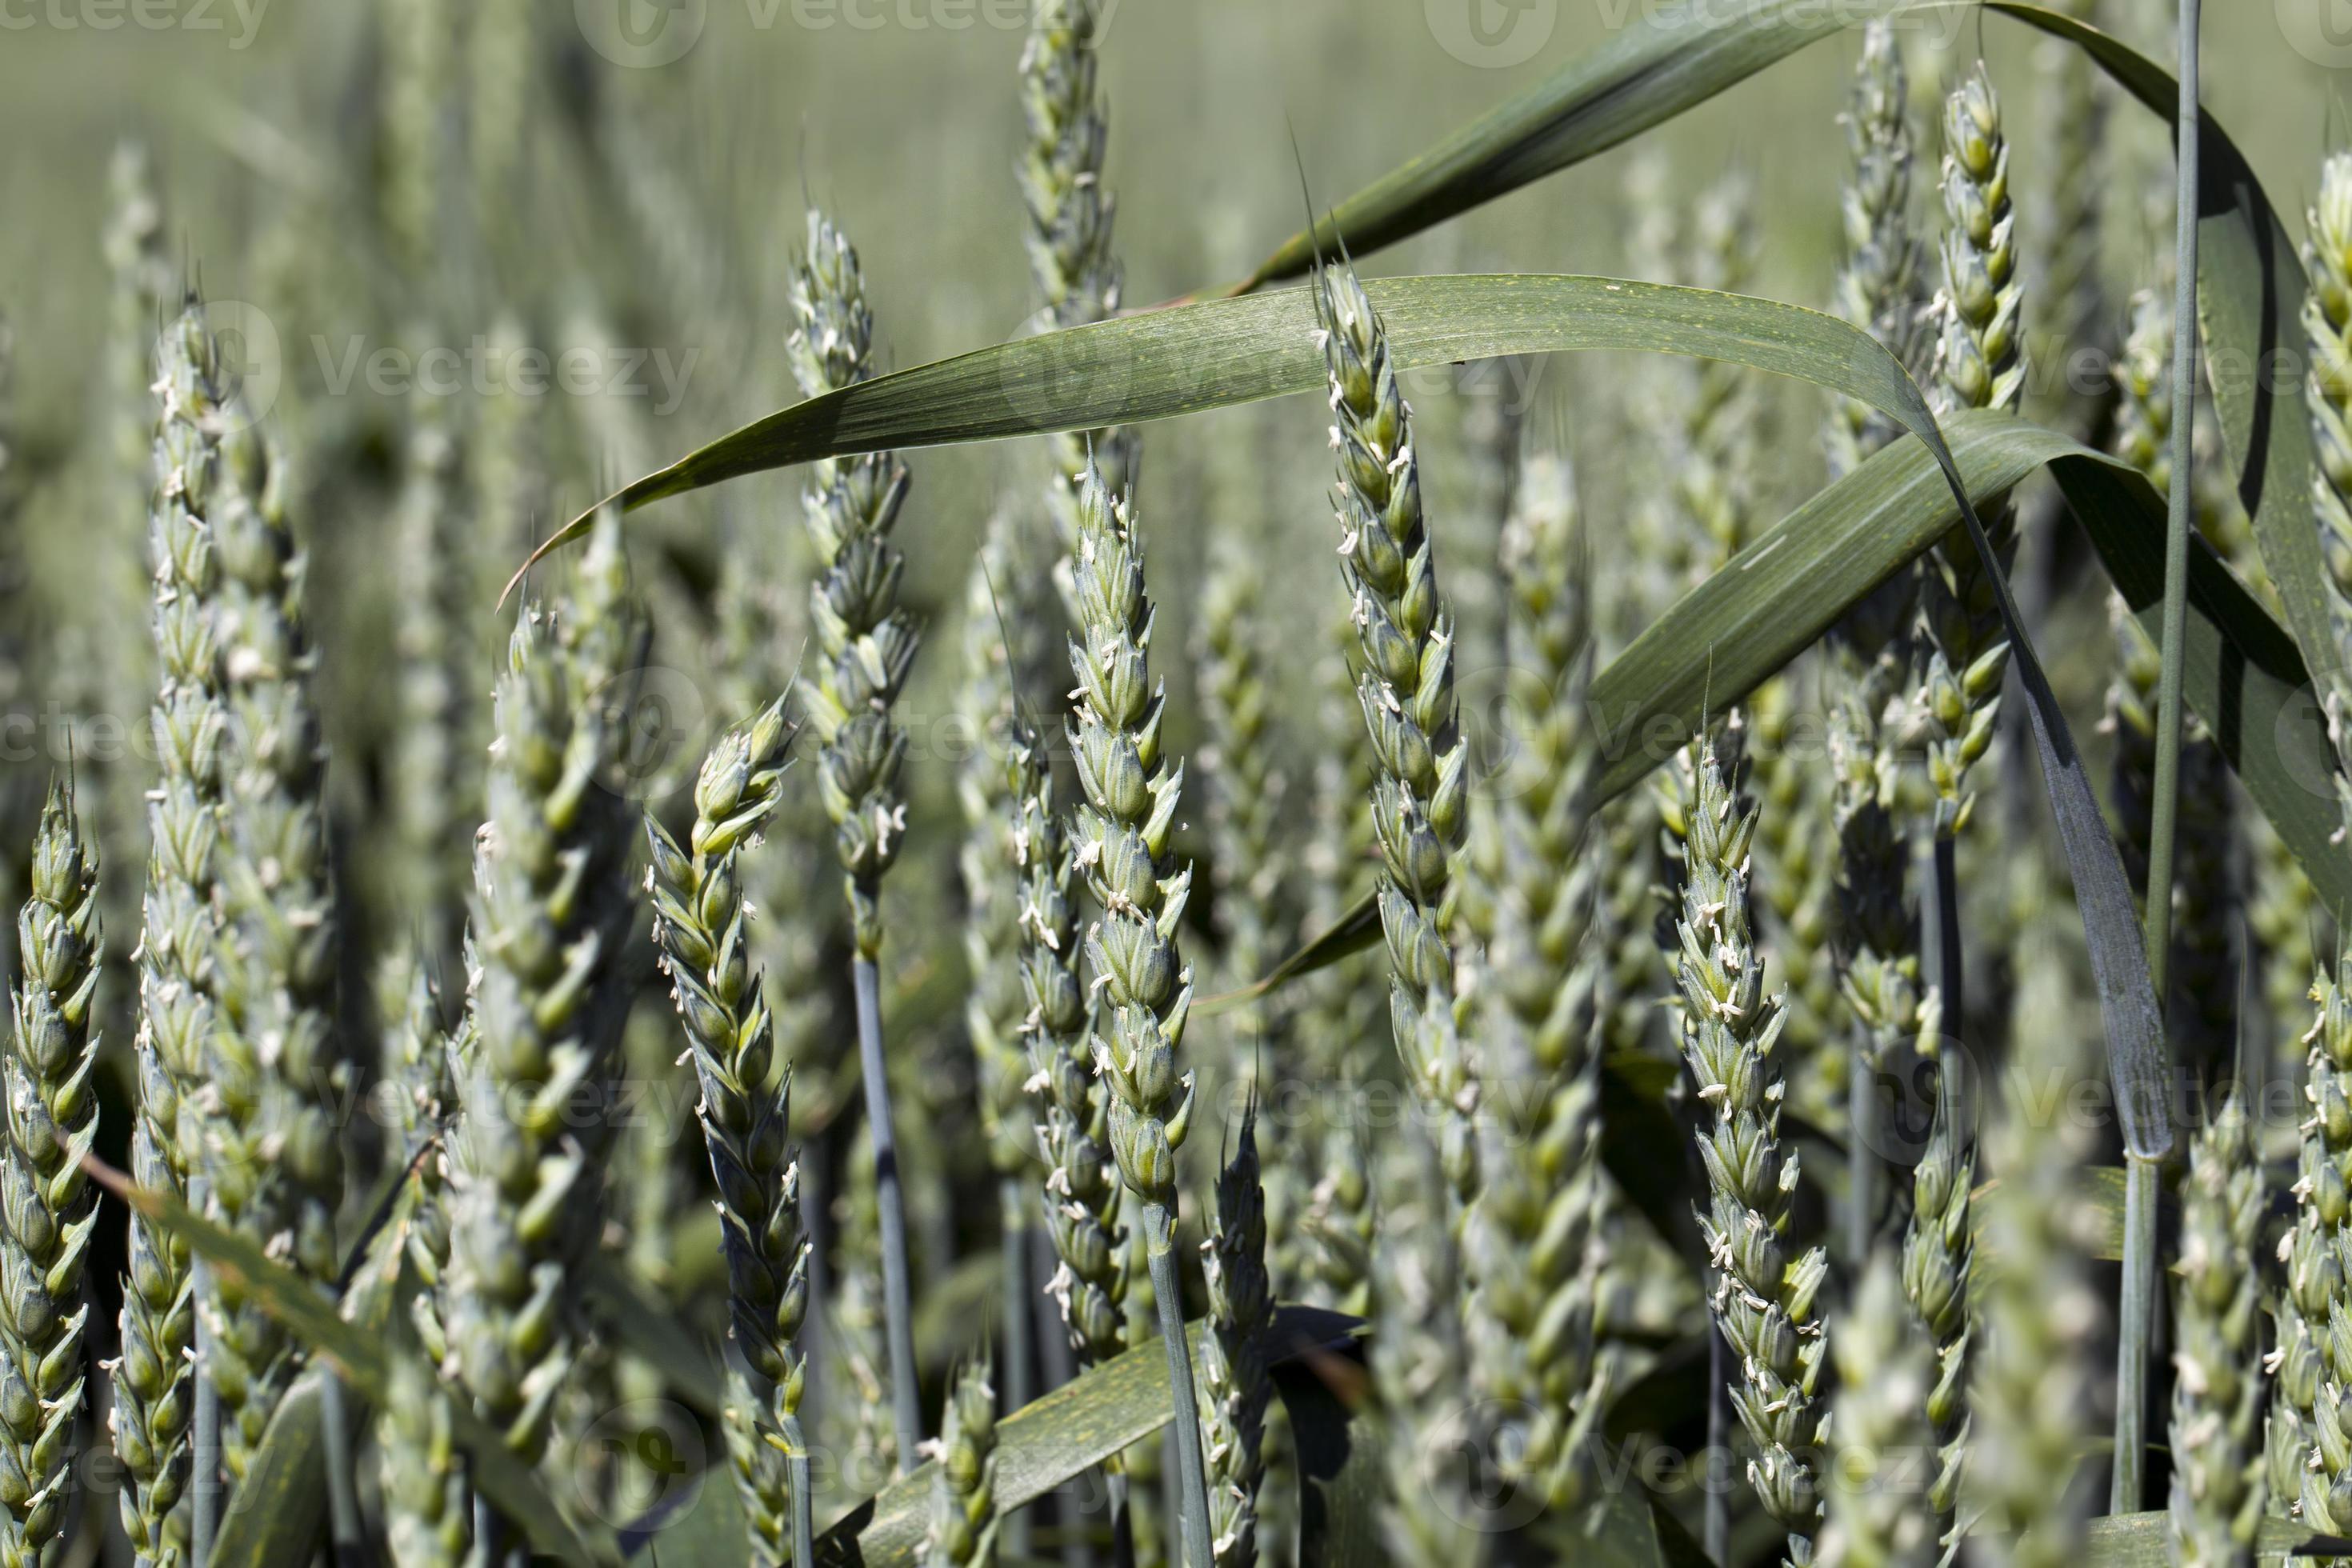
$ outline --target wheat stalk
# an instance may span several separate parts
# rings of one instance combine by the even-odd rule
[[[1917,1473],[1911,1460],[1929,1440],[1920,1412],[1934,1378],[1930,1355],[1913,1331],[1898,1278],[1898,1265],[1888,1249],[1874,1249],[1851,1304],[1832,1330],[1839,1386],[1832,1408],[1837,1449],[1815,1561],[1824,1568],[1927,1568],[1937,1561],[1937,1534],[1928,1510],[1919,1505]]]
[[[1533,676],[1544,699],[1520,733],[1513,777],[1522,787],[1499,790],[1479,836],[1493,898],[1493,926],[1480,978],[1489,1110],[1480,1161],[1483,1184],[1464,1238],[1472,1388],[1503,1415],[1499,1444],[1516,1479],[1559,1510],[1575,1506],[1586,1487],[1584,1443],[1601,1404],[1594,1379],[1593,1322],[1598,1258],[1591,1249],[1591,1220],[1599,1200],[1597,1005],[1604,948],[1593,931],[1602,868],[1591,844],[1601,757],[1587,703],[1593,660],[1585,546],[1571,479],[1562,460],[1541,453],[1528,458],[1500,551],[1508,601],[1506,649],[1512,668]]]
[[[332,1283],[341,1267],[334,1226],[344,1186],[337,1112],[346,1076],[335,1032],[338,933],[325,821],[325,749],[311,686],[315,658],[303,613],[307,562],[285,517],[274,455],[257,439],[223,448],[236,482],[225,484],[205,517],[220,569],[216,632],[231,724],[223,785],[228,850],[219,862],[219,891],[226,922],[220,954],[217,1023],[205,1062],[204,1168],[220,1218],[323,1285]],[[211,1319],[212,1368],[223,1402],[223,1463],[242,1480],[297,1363],[286,1330],[229,1275],[215,1275],[198,1310]]]
[[[1452,657],[1454,624],[1438,592],[1433,542],[1426,532],[1410,417],[1390,360],[1384,331],[1351,267],[1318,263],[1313,287],[1332,412],[1342,572],[1357,631],[1357,694],[1375,762],[1370,813],[1382,862],[1379,903],[1391,958],[1392,1030],[1412,1088],[1438,1121],[1442,1160],[1455,1194],[1465,1200],[1475,1187],[1475,1116],[1479,1097],[1469,1047],[1455,1025],[1454,958],[1447,933],[1449,885],[1467,837],[1466,746],[1458,731]]]
[[[1815,1300],[1827,1269],[1819,1247],[1790,1258],[1786,1236],[1798,1162],[1778,1135],[1782,1077],[1777,1056],[1786,1016],[1780,998],[1764,993],[1762,958],[1754,942],[1748,867],[1756,817],[1738,807],[1711,744],[1698,758],[1686,820],[1686,879],[1682,891],[1677,971],[1683,1006],[1682,1045],[1701,1101],[1713,1114],[1698,1141],[1712,1194],[1700,1221],[1716,1273],[1711,1303],[1717,1326],[1738,1363],[1739,1373],[1730,1391],[1740,1419],[1760,1451],[1748,1474],[1768,1512],[1789,1531],[1790,1561],[1806,1563],[1822,1508],[1810,1459],[1823,1415],[1814,1392],[1825,1348],[1825,1329]]]
[[[90,1076],[98,1046],[92,1026],[103,942],[98,910],[98,865],[94,850],[85,846],[70,788],[52,784],[34,841],[29,893],[16,921],[21,975],[13,998],[13,1031],[5,1060],[7,1144],[0,1176],[5,1241],[0,1247],[0,1297],[10,1398],[0,1402],[0,1444],[13,1485],[1,1499],[0,1560],[35,1565],[68,1521],[76,1435],[83,1403],[82,1351],[89,1313],[84,1275],[97,1205],[80,1162],[98,1134],[98,1106]]]
[[[1246,1568],[1259,1560],[1260,1491],[1265,1478],[1265,1427],[1273,1392],[1261,1342],[1272,1321],[1273,1293],[1265,1259],[1267,1235],[1265,1201],[1255,1137],[1255,1103],[1245,1110],[1231,1157],[1220,1171],[1208,1236],[1202,1245],[1209,1311],[1200,1373],[1203,1401],[1213,1549],[1218,1568]]]
[[[438,1303],[456,1373],[480,1411],[517,1453],[534,1458],[546,1447],[552,1407],[581,1346],[574,1320],[578,1265],[601,1227],[598,1201],[608,1128],[560,1113],[575,1092],[606,1102],[621,1023],[621,952],[635,913],[626,872],[633,811],[614,784],[627,673],[641,662],[645,623],[630,597],[616,513],[601,515],[573,592],[551,618],[533,607],[519,618],[497,694],[487,822],[478,840],[476,925],[483,972],[471,997],[475,1039],[461,1085],[466,1114],[451,1172],[451,1254]]]
[[[763,1565],[808,1561],[809,1500],[804,1458],[796,1483],[764,1449],[800,1457],[797,1413],[803,1376],[800,1335],[808,1303],[808,1249],[801,1217],[798,1172],[788,1144],[790,1070],[769,1085],[774,1065],[772,1030],[759,973],[751,967],[740,862],[779,805],[793,731],[780,698],[723,734],[706,756],[695,786],[696,818],[685,847],[647,816],[654,931],[703,1095],[698,1110],[719,1195],[728,1272],[730,1340],[764,1397],[738,1372],[730,1389],[747,1400],[728,1409],[727,1430],[756,1563]]]
[[[2024,381],[2021,287],[2009,185],[2009,147],[1989,76],[1980,61],[1974,74],[1948,98],[1945,108],[1942,195],[1946,216],[1937,300],[1936,395],[1941,408],[2016,409]],[[1938,542],[1925,574],[1923,628],[1930,650],[1917,701],[1927,728],[1935,832],[1951,840],[1963,831],[1974,807],[1967,775],[1993,742],[2010,649],[1997,610],[1990,571],[1963,526]],[[2015,550],[2014,511],[2004,496],[1979,507],[1996,559],[2004,566]]]
[[[2176,1370],[2170,1431],[2175,1464],[2170,1500],[2174,1535],[2184,1568],[2226,1568],[2251,1563],[2252,1537],[2262,1521],[2266,1495],[2262,1436],[2269,1384],[2263,1366],[2263,1279],[2253,1262],[2264,1217],[2265,1186],[2242,1101],[2231,1092],[2192,1146],[2189,1177],[2183,1190],[2182,1235],[2176,1288]]]

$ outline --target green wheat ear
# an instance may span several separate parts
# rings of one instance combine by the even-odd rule
[[[6,1223],[0,1247],[0,1323],[5,1323],[5,1374],[0,1376],[0,1445],[17,1489],[0,1496],[6,1511],[0,1557],[34,1564],[68,1521],[72,1497],[69,1482],[84,1394],[82,1352],[89,1313],[84,1276],[97,1204],[80,1163],[98,1135],[98,1100],[90,1077],[98,1048],[92,1022],[103,944],[98,910],[98,867],[94,850],[84,843],[70,786],[52,783],[33,845],[29,894],[16,921],[21,978],[13,996],[12,1027],[5,1061],[7,1147],[0,1170],[0,1214]]]
[[[1313,288],[1332,411],[1342,575],[1356,631],[1357,696],[1375,763],[1370,812],[1382,862],[1378,900],[1391,963],[1391,1030],[1411,1086],[1438,1119],[1442,1159],[1457,1197],[1466,1200],[1476,1185],[1475,1124],[1479,1095],[1469,1050],[1454,1019],[1451,884],[1468,836],[1467,747],[1457,725],[1452,616],[1439,592],[1433,542],[1427,532],[1409,413],[1390,360],[1385,332],[1351,268],[1318,266]]]
[[[750,911],[744,900],[741,864],[782,802],[793,729],[781,698],[725,732],[705,757],[694,788],[695,817],[687,846],[680,846],[650,815],[646,818],[655,936],[702,1094],[698,1110],[719,1199],[729,1286],[730,1338],[744,1366],[730,1377],[725,1420],[730,1459],[746,1513],[754,1561],[767,1566],[792,1561],[793,1483],[780,1455],[798,1444],[797,1411],[805,1374],[801,1336],[809,1301],[809,1247],[801,1210],[799,1173],[788,1143],[791,1072],[775,1073],[772,1017],[749,952]]]
[[[924,1444],[925,1456],[937,1463],[929,1522],[919,1561],[923,1568],[982,1568],[995,1561],[999,1526],[995,1495],[997,1468],[994,1392],[985,1359],[965,1364],[957,1373],[946,1404],[940,1436]]]
[[[1827,1341],[1818,1295],[1827,1271],[1822,1248],[1790,1254],[1789,1202],[1798,1182],[1797,1155],[1779,1135],[1783,1074],[1778,1053],[1786,1017],[1780,997],[1764,993],[1762,957],[1754,942],[1748,867],[1756,818],[1736,803],[1711,746],[1698,759],[1685,819],[1685,879],[1681,897],[1677,974],[1683,1006],[1683,1049],[1705,1113],[1698,1142],[1710,1188],[1709,1206],[1698,1215],[1713,1265],[1713,1315],[1738,1368],[1730,1397],[1759,1454],[1748,1474],[1768,1513],[1788,1531],[1790,1561],[1805,1563],[1820,1521],[1821,1497],[1811,1461],[1825,1415],[1817,1389]]]
[[[1266,1266],[1266,1214],[1253,1105],[1244,1114],[1232,1155],[1219,1173],[1208,1237],[1202,1242],[1210,1323],[1200,1367],[1203,1407],[1202,1436],[1207,1447],[1213,1548],[1218,1568],[1245,1568],[1258,1560],[1260,1491],[1265,1478],[1265,1436],[1272,1390],[1261,1340],[1272,1321],[1273,1291]]]

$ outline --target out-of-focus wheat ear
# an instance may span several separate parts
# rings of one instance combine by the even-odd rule
[[[2053,37],[2036,55],[2039,132],[2032,146],[2034,181],[2029,220],[2041,266],[2035,282],[2033,333],[2049,353],[2049,364],[2107,364],[2116,350],[2101,278],[2105,203],[2117,173],[2108,149],[2108,84],[2088,52]],[[2084,436],[2091,411],[2107,389],[2068,377],[2035,399]],[[2054,8],[2078,21],[2097,25],[2100,0],[2057,0]]]
[[[96,1198],[79,1163],[99,1132],[97,1096],[90,1079],[97,1047],[93,1018],[103,947],[95,847],[84,842],[70,784],[52,783],[33,844],[29,893],[16,922],[20,969],[5,1062],[6,1148],[0,1164],[0,1321],[4,1323],[0,1446],[19,1488],[1,1500],[0,1555],[36,1565],[68,1521],[73,1497],[70,1481],[84,1395],[83,1343],[89,1310],[85,1289],[86,1256],[96,1220]]]
[[[1850,161],[1840,196],[1844,255],[1833,289],[1833,306],[1840,317],[1871,333],[1906,364],[1915,362],[1920,331],[1916,314],[1922,260],[1920,245],[1911,227],[1910,203],[1915,160],[1907,79],[1895,27],[1883,18],[1865,25],[1847,108],[1842,116]],[[1832,479],[1850,471],[1900,433],[1884,415],[1851,399],[1840,399],[1825,427],[1825,445]]]
[[[996,1509],[995,1394],[985,1358],[965,1364],[955,1375],[943,1413],[940,1436],[925,1444],[924,1456],[937,1463],[928,1526],[919,1559],[922,1568],[983,1568],[995,1561],[1001,1521]]]
[[[2170,1500],[2174,1538],[2183,1568],[2242,1568],[2252,1561],[2252,1540],[2263,1519],[2266,1497],[2263,1417],[2271,1385],[2264,1367],[2263,1281],[2255,1259],[2268,1197],[2242,1102],[2232,1089],[2191,1147],[2189,1175],[2183,1190],[2181,1245],[2174,1291],[2176,1370],[2169,1435],[2175,1458]]]
[[[1589,563],[1571,478],[1558,454],[1529,455],[1500,549],[1507,598],[1506,657],[1547,699],[1524,713],[1508,784],[1492,795],[1481,837],[1494,858],[1487,873],[1493,907],[1479,999],[1486,1088],[1480,1193],[1465,1221],[1463,1246],[1471,1386],[1496,1418],[1496,1440],[1515,1481],[1564,1516],[1587,1497],[1586,1443],[1600,1412],[1592,1334],[1599,1260],[1591,1228],[1599,1196],[1598,997],[1606,950],[1595,931],[1603,870],[1593,843],[1601,752],[1588,699],[1593,663]]]
[[[1410,1118],[1399,1135],[1384,1141],[1380,1185],[1380,1240],[1370,1258],[1373,1331],[1368,1352],[1376,1435],[1386,1480],[1381,1523],[1396,1562],[1475,1563],[1481,1557],[1480,1512],[1457,1458],[1461,1453],[1483,1451],[1475,1410],[1465,1412],[1461,1394],[1471,1371],[1462,1320],[1462,1284],[1452,1184],[1420,1121]]]
[[[381,221],[401,277],[422,280],[433,275],[462,200],[451,108],[461,77],[457,7],[448,0],[398,0],[379,11],[384,66],[380,110],[384,159]]]
[[[617,514],[603,516],[571,590],[551,615],[532,605],[520,616],[496,695],[498,742],[491,750],[488,819],[477,841],[475,933],[482,971],[472,994],[470,1041],[457,1076],[466,1115],[451,1171],[451,1250],[438,1304],[453,1364],[476,1407],[518,1454],[535,1458],[546,1447],[553,1408],[580,1347],[578,1270],[603,1231],[602,1192],[612,1129],[509,1114],[557,1079],[601,1105],[615,1089],[626,941],[636,912],[628,868],[635,820],[620,755],[633,671],[642,668],[646,626],[631,594]]]
[[[1756,516],[1762,430],[1770,416],[1757,392],[1758,372],[1724,362],[1702,359],[1689,364],[1690,395],[1681,407],[1672,489],[1687,531],[1695,582],[1720,569],[1754,534],[1760,520]],[[1751,290],[1760,244],[1753,182],[1743,173],[1734,172],[1703,193],[1696,205],[1678,280],[1717,291],[1742,293]]]
[[[453,1439],[450,1395],[415,1354],[393,1357],[390,1396],[375,1420],[386,1545],[395,1568],[458,1568],[468,1561],[471,1545],[471,1493]]]
[[[477,520],[460,489],[463,463],[458,426],[449,416],[448,400],[419,395],[409,401],[402,454],[402,480],[394,515],[396,704],[399,724],[392,742],[395,830],[390,839],[394,904],[418,932],[430,963],[453,952],[467,895],[466,821],[474,814],[480,743],[468,719],[485,665],[477,660],[476,623],[484,618],[457,557]]]
[[[1828,1487],[1825,1516],[1813,1561],[1821,1568],[1927,1568],[1938,1559],[1937,1531],[1922,1491],[1916,1456],[1930,1437],[1920,1414],[1935,1378],[1930,1356],[1906,1309],[1894,1252],[1883,1247],[1873,1251],[1850,1306],[1836,1321],[1832,1331],[1839,1387],[1832,1405],[1837,1471]]]
[[[2096,1027],[2073,995],[2062,942],[2048,933],[2021,948],[2019,1037],[2051,1042],[2056,1048],[2012,1063],[1986,1142],[1988,1174],[1999,1183],[1988,1197],[1982,1233],[1986,1249],[2002,1261],[1983,1298],[1980,1348],[1973,1358],[1968,1479],[1970,1510],[2006,1520],[2009,1562],[2029,1568],[2055,1568],[2078,1560],[2091,1499],[2077,1465],[2088,1429],[2108,1312],[2085,1264],[2093,1222],[2078,1187],[2078,1172],[2090,1152],[2088,1121],[2071,1112],[2071,1093],[2102,1071],[2082,1043],[2096,1038]]]
[[[1107,319],[1118,310],[1120,272],[1111,247],[1115,203],[1103,178],[1108,126],[1097,83],[1097,11],[1094,0],[1038,0],[1020,63],[1021,98],[1027,132],[1018,178],[1028,218],[1024,237],[1046,327],[1072,327]],[[1113,495],[1127,495],[1134,483],[1137,441],[1133,430],[1116,426],[1047,437],[1053,471],[1046,496],[1062,557],[1055,574],[1068,595],[1070,556],[1077,547],[1079,485],[1090,462]],[[1065,605],[1073,621],[1078,617],[1075,601]]]

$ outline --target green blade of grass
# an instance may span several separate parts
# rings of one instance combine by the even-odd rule
[[[93,1155],[84,1155],[83,1163],[92,1179],[131,1207],[182,1237],[216,1269],[237,1278],[250,1296],[372,1405],[382,1405],[388,1386],[388,1351],[383,1335],[369,1333],[340,1314],[337,1303],[310,1281],[268,1257],[259,1245],[209,1222],[168,1194],[142,1189]],[[622,1561],[610,1532],[597,1526],[568,1522],[534,1472],[461,1399],[450,1402],[455,1438],[478,1489],[541,1550],[568,1563],[614,1564]]]
[[[1323,389],[1325,372],[1312,302],[1305,289],[1205,302],[1023,338],[881,376],[795,404],[741,426],[618,489],[549,538],[517,574],[583,534],[604,506],[627,510],[741,477],[849,453],[975,442],[1140,423]],[[1391,361],[1399,370],[1515,354],[1589,350],[1635,350],[1728,361],[1820,385],[1875,407],[1933,445],[1934,423],[1920,392],[1898,361],[1867,333],[1822,312],[1752,297],[1600,277],[1505,274],[1395,278],[1366,283],[1387,331]]]
[[[1168,1355],[1160,1343],[1137,1345],[1003,1419],[996,1430],[995,1500],[1000,1514],[1018,1509],[1165,1426],[1172,1414]],[[818,1540],[817,1561],[824,1564],[859,1563],[865,1568],[902,1568],[916,1562],[924,1539],[937,1461],[930,1461],[896,1480]],[[1267,1331],[1268,1359],[1274,1365],[1315,1352],[1339,1354],[1360,1324],[1343,1314],[1300,1307],[1283,1307]],[[1189,1326],[1196,1354],[1203,1323]]]

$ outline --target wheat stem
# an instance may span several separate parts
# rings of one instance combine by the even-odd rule
[[[2193,421],[2181,419],[2173,435],[2173,476],[2166,545],[2159,690],[2146,925],[2150,974],[2159,1006],[2168,995],[2182,737],[2189,532],[2193,524]],[[2111,1511],[2135,1511],[2142,1505],[2149,1399],[2147,1376],[2157,1284],[2156,1201],[2159,1173],[2153,1162],[2136,1157],[2128,1161],[2126,1226],[2123,1262]],[[2174,405],[2193,410],[2198,331],[2196,314],[2200,0],[2180,0],[2176,268]]]

